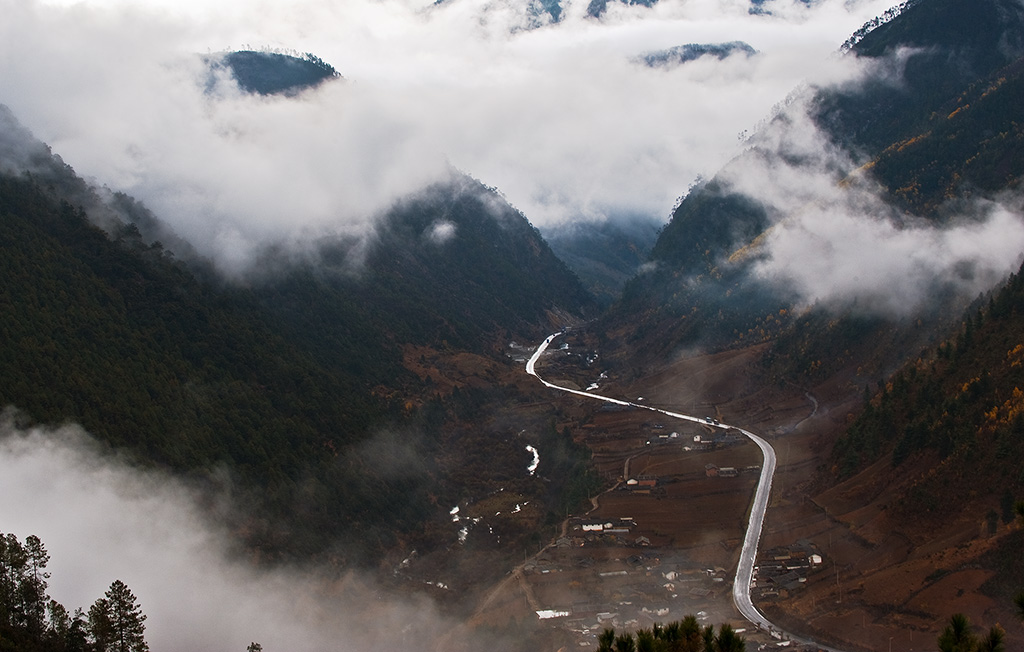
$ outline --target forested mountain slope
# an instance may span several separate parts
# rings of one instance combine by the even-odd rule
[[[962,269],[936,274],[918,305],[875,307],[886,302],[884,285],[829,295],[829,289],[811,292],[775,270],[789,271],[803,258],[816,259],[828,245],[814,230],[828,235],[833,212],[852,215],[842,228],[860,229],[856,237],[867,241],[877,230],[909,238],[920,232],[922,243],[951,227],[983,222],[978,200],[992,200],[1015,188],[1024,169],[1016,111],[1019,106],[1021,58],[1024,53],[1024,19],[1020,5],[1010,0],[923,0],[909,5],[894,19],[867,33],[845,54],[863,68],[859,78],[800,91],[750,140],[748,149],[711,180],[690,191],[653,247],[648,272],[631,281],[614,313],[614,323],[644,322],[635,339],[652,356],[682,345],[730,346],[770,339],[790,328],[800,331],[789,336],[806,341],[809,327],[826,331],[807,316],[821,313],[828,321],[845,314],[857,338],[875,339],[882,330],[918,317],[941,318],[943,302],[970,299],[984,284],[975,281],[982,272],[970,261]],[[809,232],[803,251],[779,251],[779,234],[794,240],[799,229]],[[928,339],[903,340],[887,354],[899,358]],[[927,280],[892,278],[892,288]],[[804,373],[804,363],[797,363],[788,372]],[[648,339],[647,331],[668,336]],[[801,314],[804,326],[791,320]]]
[[[308,53],[300,57],[274,52],[243,50],[205,56],[205,60],[214,73],[224,70],[237,82],[241,90],[262,95],[281,94],[292,95],[308,88],[313,88],[328,80],[340,77],[339,73],[331,66],[315,55]]]
[[[861,541],[884,562],[863,564],[848,558],[845,577],[869,588],[856,598],[867,612],[885,613],[889,622],[902,623],[905,632],[917,618],[919,624],[957,612],[969,613],[973,622],[1004,627],[1007,649],[1018,649],[1024,639],[1024,631],[1018,622],[1024,591],[1024,571],[1019,560],[1024,538],[1019,515],[1024,515],[1024,377],[1021,357],[1024,350],[1024,270],[1019,271],[1002,287],[967,311],[958,330],[947,340],[926,349],[889,378],[865,388],[865,405],[847,418],[851,421],[840,433],[814,484],[813,502],[832,516],[840,531]],[[898,576],[907,589],[897,596],[881,587]]]
[[[534,338],[589,308],[592,300],[524,218],[478,183],[454,172],[450,181],[395,206],[368,238],[358,242],[336,238],[313,243],[303,255],[267,248],[260,272],[243,283],[224,282],[187,249],[181,258],[143,233],[161,233],[157,218],[129,198],[91,189],[42,144],[32,140],[5,110],[0,155],[0,303],[3,307],[0,401],[39,423],[78,422],[103,442],[132,454],[135,460],[201,476],[225,468],[260,507],[240,525],[250,543],[274,553],[315,553],[330,545],[341,527],[361,529],[361,553],[376,554],[402,531],[417,531],[438,508],[428,502],[428,489],[439,493],[444,479],[430,473],[435,444],[445,428],[445,403],[434,405],[430,419],[416,407],[432,386],[405,367],[406,346],[417,345],[445,354],[467,351],[501,364],[509,338]],[[367,441],[393,431],[403,431],[424,462],[416,473],[396,474],[368,462]]]
[[[897,83],[885,79],[871,80],[857,89],[840,89],[816,95],[813,115],[836,143],[865,155],[871,175],[880,181],[900,207],[927,218],[940,219],[939,210],[945,200],[980,192],[991,193],[1016,185],[1024,168],[1021,152],[1021,132],[1016,120],[1021,94],[1021,72],[1024,53],[1024,7],[1011,0],[968,2],[961,0],[930,0],[914,3],[896,19],[869,32],[851,50],[859,58],[878,59],[894,55],[906,59]]]
[[[957,485],[953,478],[965,476],[987,479],[981,485],[993,501],[1004,494],[1024,497],[1024,369],[1022,365],[1024,321],[1024,278],[1019,270],[1004,287],[967,315],[958,333],[906,366],[878,388],[857,419],[837,443],[833,456],[840,477],[847,477],[886,455],[894,468],[921,456],[935,456],[944,461],[937,474],[912,490],[900,510],[903,518],[945,515],[951,503],[949,494]],[[1007,506],[1001,516],[1008,522],[1013,519]]]
[[[650,270],[629,283],[605,331],[625,334],[626,348],[650,362],[689,347],[719,349],[765,342],[757,373],[763,387],[812,393],[819,419],[807,427],[817,471],[781,471],[789,482],[773,507],[780,521],[801,511],[791,506],[804,502],[819,537],[849,542],[855,553],[835,552],[836,577],[803,601],[794,594],[771,605],[780,618],[835,624],[859,611],[862,633],[874,623],[902,633],[932,629],[955,610],[970,611],[974,621],[1013,627],[1009,640],[1019,644],[1020,629],[1007,617],[1024,581],[1020,573],[1021,531],[1013,520],[1013,505],[1024,496],[1020,396],[1022,211],[1020,180],[1024,170],[1019,123],[1024,42],[1024,8],[1012,0],[919,0],[853,42],[845,59],[858,73],[795,93],[749,142],[748,149],[684,199],[652,251]],[[977,583],[963,582],[973,572]]]

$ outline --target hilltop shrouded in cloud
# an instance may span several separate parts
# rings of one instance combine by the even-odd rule
[[[528,30],[529,4],[454,0],[437,6],[407,2],[193,3],[1,1],[0,100],[81,174],[141,199],[179,232],[228,268],[245,268],[259,243],[304,240],[328,233],[361,231],[396,199],[442,178],[451,164],[498,188],[538,226],[579,218],[599,220],[622,213],[667,216],[675,197],[699,174],[714,171],[735,151],[737,134],[752,126],[801,79],[820,75],[820,66],[855,27],[885,9],[885,2],[770,2],[770,12],[751,15],[748,3],[736,1],[661,2],[651,9],[612,3],[600,21],[586,16],[586,2],[564,2],[561,22]],[[294,98],[244,94],[226,77],[208,93],[208,72],[199,54],[243,47],[284,47],[317,54],[345,77]],[[738,41],[749,43],[759,56],[706,57],[666,71],[635,64],[637,54],[684,44]]]
[[[848,150],[836,145],[806,114],[809,96],[805,94],[791,103],[752,139],[753,148],[724,169],[719,178],[731,191],[752,198],[765,207],[770,226],[751,248],[759,257],[753,268],[754,276],[794,294],[800,306],[817,305],[899,317],[910,316],[950,292],[962,297],[973,297],[992,288],[1020,265],[1024,242],[1021,197],[1005,191],[998,199],[959,201],[946,208],[942,219],[925,219],[887,203],[888,192],[864,171],[868,161],[856,160]],[[906,52],[897,52],[855,72],[854,84],[862,73],[898,86]]]

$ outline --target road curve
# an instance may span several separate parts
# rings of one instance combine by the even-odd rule
[[[607,402],[657,412],[674,418],[700,423],[709,427],[734,428],[749,438],[761,449],[764,459],[759,480],[751,508],[732,591],[733,602],[744,618],[764,630],[781,634],[795,642],[816,646],[829,652],[840,652],[814,641],[785,632],[773,624],[753,605],[750,592],[756,556],[776,465],[775,451],[767,441],[750,431],[725,424],[709,424],[704,418],[668,411],[650,406],[556,385],[545,380],[536,373],[536,363],[554,339],[563,333],[559,332],[548,336],[538,347],[526,364],[526,372],[535,377],[547,387],[569,393]]]

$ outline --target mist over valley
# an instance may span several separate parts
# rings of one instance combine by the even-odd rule
[[[445,2],[137,3],[126,0],[0,2],[0,303],[4,310],[0,348],[0,641],[11,650],[215,649],[472,650],[1015,649],[1024,643],[1024,418],[1020,411],[1024,248],[1020,106],[1024,60],[1024,7],[1018,0],[774,1]],[[115,620],[124,603],[146,614]]]

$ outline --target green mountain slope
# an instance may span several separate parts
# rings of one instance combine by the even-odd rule
[[[942,465],[940,476],[965,474],[990,479],[984,486],[992,495],[1008,491],[1024,497],[1024,397],[1021,393],[1024,379],[1022,331],[1024,327],[1024,279],[1019,271],[986,305],[969,314],[956,337],[940,345],[896,374],[885,384],[835,446],[834,459],[842,476],[847,476],[884,455],[890,455],[894,468],[913,458],[931,454],[952,462]],[[947,503],[940,494],[948,489],[950,477],[935,477],[926,483],[936,495],[929,496],[927,490],[915,493],[915,511],[938,513]]]
[[[307,52],[302,58],[279,53],[243,50],[208,56],[204,58],[213,73],[224,69],[235,80],[243,91],[263,95],[281,94],[292,95],[305,89],[315,87],[326,81],[341,76],[332,66],[313,54]]]
[[[836,140],[874,155],[890,145],[926,132],[933,113],[978,81],[986,79],[1024,55],[1024,8],[1012,0],[927,0],[915,3],[896,18],[865,35],[850,51],[854,56],[878,59],[900,52],[905,59],[904,68],[897,82],[874,80],[858,88],[842,89],[819,95],[817,116]]]
[[[763,282],[754,272],[777,231],[793,224],[803,227],[849,207],[824,201],[849,188],[872,188],[873,196],[848,212],[867,230],[884,220],[889,238],[919,235],[930,258],[953,255],[955,246],[978,243],[969,233],[946,249],[928,250],[924,240],[966,224],[980,228],[985,219],[968,208],[1000,199],[1009,214],[1007,239],[1019,222],[1019,188],[1024,166],[1018,126],[1024,49],[1024,8],[1011,0],[920,0],[858,40],[848,54],[870,67],[864,82],[811,90],[803,96],[828,156],[804,156],[812,149],[785,148],[806,124],[783,109],[746,151],[716,177],[687,195],[652,251],[650,271],[629,282],[606,330],[618,327],[631,336],[630,350],[659,361],[686,345],[725,348],[763,341],[761,388],[806,387],[820,400],[804,431],[797,427],[792,443],[813,435],[817,471],[780,473],[796,482],[779,491],[776,513],[782,520],[800,511],[789,507],[805,500],[822,519],[819,540],[835,541],[835,582],[804,604],[794,593],[775,604],[779,614],[802,624],[826,612],[830,627],[851,613],[868,614],[848,640],[867,645],[871,619],[902,632],[934,626],[957,609],[982,611],[1006,625],[1013,600],[1024,583],[1020,562],[1022,535],[1010,508],[1024,496],[1024,419],[1021,413],[1022,272],[981,300],[940,281],[927,285],[928,301],[895,316],[850,301],[807,305],[788,285]],[[800,177],[829,186],[828,192],[807,192],[805,204],[781,202],[733,181],[737,171],[760,169],[809,170],[828,173]],[[804,228],[806,246],[787,250],[790,256],[829,260],[836,240],[815,239],[814,228]],[[880,278],[879,294],[897,294],[904,277]],[[849,276],[871,273],[872,251],[864,251],[865,268],[843,267]],[[797,219],[779,208],[813,206]],[[857,554],[846,555],[838,542],[856,540]],[[918,252],[913,241],[902,253],[911,261]],[[1018,643],[1020,630],[1013,624],[1010,647]],[[963,583],[969,573],[977,573],[977,584]],[[898,584],[906,591],[899,597],[888,588]],[[1003,243],[990,237],[989,249]]]
[[[101,441],[131,454],[138,461],[201,477],[225,468],[257,506],[236,525],[250,543],[271,553],[322,553],[337,537],[340,527],[357,528],[364,534],[348,554],[377,554],[401,533],[419,531],[439,508],[428,501],[444,480],[431,471],[445,424],[415,408],[431,386],[404,366],[405,347],[416,344],[451,353],[462,351],[502,362],[509,338],[531,339],[548,332],[556,320],[581,315],[593,301],[524,218],[475,181],[460,176],[396,208],[380,222],[377,234],[355,252],[343,241],[322,242],[302,260],[267,249],[263,274],[242,285],[224,283],[200,260],[179,260],[159,242],[150,241],[130,218],[142,216],[151,228],[157,219],[127,197],[103,198],[8,118],[0,142],[0,301],[5,315],[0,342],[0,401],[43,423],[78,422]],[[415,451],[419,462],[402,474],[372,462],[374,441],[404,431],[399,448]],[[103,230],[79,203],[102,212]],[[30,151],[31,171],[13,172]],[[446,238],[426,238],[439,223]],[[458,401],[430,409],[456,411]]]
[[[880,185],[881,198],[896,209],[941,225],[958,213],[954,200],[993,196],[1016,185],[1024,169],[1016,117],[1020,96],[1020,58],[1024,53],[1024,10],[1013,0],[922,0],[862,37],[847,54],[887,69],[902,64],[899,75],[869,75],[864,83],[813,89],[806,95],[812,120],[846,161],[847,169],[831,171],[840,184],[861,174]],[[751,165],[806,165],[801,153],[779,149],[777,134],[802,128],[783,112],[751,141],[751,147],[711,181],[694,189],[682,202],[652,249],[650,271],[631,280],[615,313],[615,322],[623,325],[638,316],[670,337],[648,343],[652,355],[695,342],[718,347],[769,339],[791,325],[771,316],[792,307],[795,298],[785,286],[763,282],[751,275],[767,230],[788,217],[774,212],[771,204],[730,184],[735,171]],[[892,321],[882,318],[874,328],[860,329],[865,337],[873,338]]]

